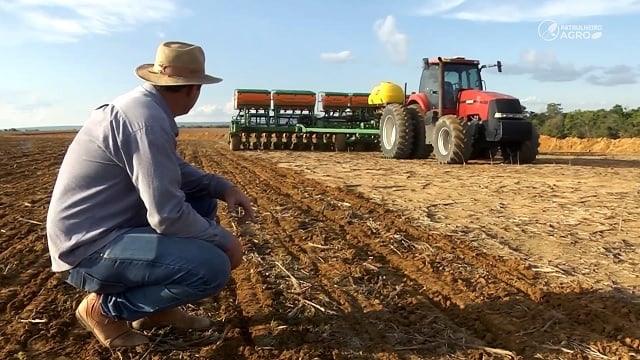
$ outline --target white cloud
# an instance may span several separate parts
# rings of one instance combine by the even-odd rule
[[[210,114],[220,109],[220,106],[216,104],[205,104],[197,107],[195,110],[196,113]]]
[[[191,112],[193,114],[203,114],[207,115],[212,114],[236,114],[236,110],[234,108],[234,101],[232,96],[231,100],[221,105],[221,104],[208,103],[200,105],[196,105]]]
[[[527,96],[519,100],[523,103],[536,103],[540,102],[540,100],[537,96],[533,95],[531,96]]]
[[[405,34],[400,32],[396,27],[396,20],[394,16],[389,15],[385,18],[376,20],[374,24],[374,30],[378,39],[386,49],[392,61],[403,64],[407,63],[409,57],[408,50],[408,36]]]
[[[428,0],[416,11],[421,15],[429,16],[430,15],[438,14],[452,10],[463,4],[466,0]]]
[[[231,97],[230,101],[229,101],[224,104],[223,111],[226,114],[232,115],[237,113],[237,110],[233,107],[235,107],[235,104],[234,97]]]
[[[218,103],[214,101],[210,102],[204,102],[195,106],[189,113],[176,120],[180,121],[207,122],[223,122],[230,121],[232,115],[236,115],[238,113],[234,108],[234,101],[232,96],[229,101],[222,103]]]
[[[4,20],[0,25],[0,34],[3,39],[11,39],[15,42],[32,41],[59,42],[74,42],[89,34],[106,34],[119,31],[129,31],[141,25],[148,23],[165,21],[181,14],[181,8],[177,6],[174,0],[139,0],[135,1],[125,0],[19,0],[12,2],[0,2],[0,17]]]
[[[515,1],[493,0],[473,1],[455,0],[447,3],[441,0],[429,0],[415,11],[421,15],[436,15],[448,18],[473,21],[500,22],[516,22],[531,21],[538,22],[545,19],[551,19],[560,21],[573,20],[585,17],[640,13],[640,0],[565,0],[561,1],[555,0],[521,0]]]
[[[519,63],[507,65],[503,67],[504,74],[513,74],[517,75],[526,74],[530,75],[535,80],[553,82],[560,82],[577,80],[583,75],[586,69],[579,69],[573,64],[560,62],[553,51],[546,51],[542,52],[534,50],[527,50],[522,55]]]
[[[593,73],[587,76],[586,80],[590,83],[597,85],[610,86],[638,83],[640,76],[640,71],[633,68],[627,65],[615,65],[604,69],[598,74]]]
[[[568,82],[583,79],[589,83],[595,85],[608,86],[630,84],[634,84],[638,82],[640,78],[640,69],[625,65],[597,66],[584,66],[580,67],[570,62],[563,62],[559,60],[553,51],[538,51],[530,49],[522,53],[521,57],[519,62],[511,64],[506,63],[503,67],[503,73],[507,75],[528,75],[533,79],[542,82]]]
[[[334,53],[327,52],[329,53],[323,53],[320,55],[323,60],[330,62],[336,62],[338,63],[347,61],[353,59],[353,56],[351,52],[352,51],[346,50],[343,51]]]
[[[543,111],[549,102],[542,99],[537,96],[533,95],[532,95],[521,98],[520,101],[522,105],[526,106],[527,110],[537,112]]]

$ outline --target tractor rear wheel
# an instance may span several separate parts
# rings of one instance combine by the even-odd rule
[[[380,121],[380,145],[383,157],[397,159],[408,159],[414,146],[414,119],[411,115],[411,111],[407,111],[407,108],[400,104],[389,104],[383,109]]]
[[[414,159],[427,159],[433,152],[433,146],[430,144],[426,144],[425,113],[421,106],[418,104],[412,104],[407,107],[407,111],[410,112],[413,118],[414,128],[414,143],[410,157]]]
[[[464,148],[465,144],[465,140],[464,131],[460,123],[460,121],[455,115],[446,115],[439,118],[435,126],[435,140],[434,153],[439,163],[448,164],[460,164],[466,161]]]

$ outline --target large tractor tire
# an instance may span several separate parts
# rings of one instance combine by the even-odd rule
[[[230,137],[229,144],[231,152],[232,151],[237,151],[241,149],[241,139],[239,135],[233,135],[231,136]]]
[[[427,159],[433,152],[433,146],[430,144],[426,144],[425,112],[419,104],[412,104],[407,107],[407,111],[410,112],[413,118],[414,128],[414,142],[410,156],[410,158],[417,159]]]
[[[434,154],[439,163],[446,164],[460,164],[468,160],[465,155],[469,151],[465,152],[465,135],[459,119],[453,115],[446,115],[439,118],[435,125]]]
[[[532,123],[532,130],[531,139],[524,141],[514,148],[503,147],[501,152],[504,162],[512,164],[529,164],[535,161],[539,152],[539,134],[535,126]]]
[[[383,157],[397,159],[407,159],[411,154],[414,143],[414,119],[403,105],[394,103],[386,105],[382,112],[380,123],[380,145]]]

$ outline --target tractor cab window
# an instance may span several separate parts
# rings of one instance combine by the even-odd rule
[[[458,95],[461,90],[466,89],[473,89],[482,90],[482,83],[480,80],[480,75],[479,70],[476,65],[458,64],[446,64],[444,70],[444,80],[443,89],[444,101],[443,108],[455,108],[458,100]]]
[[[482,84],[479,70],[476,65],[458,64],[446,64],[444,78],[445,84],[450,83],[454,90],[473,89],[482,90]]]
[[[426,95],[432,108],[438,108],[438,101],[439,81],[438,77],[439,73],[439,65],[431,65],[427,68],[424,68],[421,77],[419,87],[419,91]]]

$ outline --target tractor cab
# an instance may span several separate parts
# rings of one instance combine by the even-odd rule
[[[478,60],[473,60],[462,57],[446,58],[439,57],[435,59],[423,58],[423,69],[419,85],[419,93],[426,95],[428,102],[428,110],[433,111],[438,111],[439,115],[457,114],[460,94],[463,90],[471,90],[484,91],[484,83],[481,76],[481,72],[482,68],[497,66],[500,73],[502,64],[498,61],[495,65],[480,65]]]

